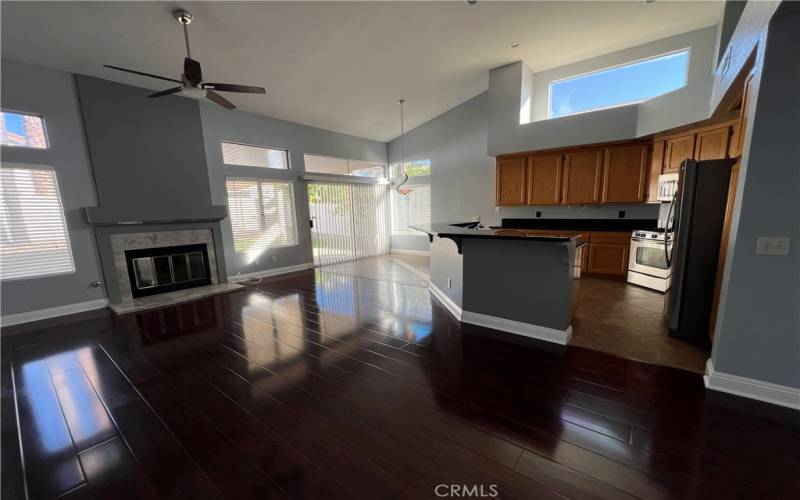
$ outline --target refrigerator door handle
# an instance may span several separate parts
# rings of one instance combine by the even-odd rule
[[[674,226],[675,228],[674,220],[670,228],[670,221],[672,214],[674,208],[677,202],[677,191],[673,196],[669,207],[665,225],[664,252],[667,268],[671,268],[671,257],[669,253],[669,243],[670,238],[668,236],[671,230],[674,235]]]

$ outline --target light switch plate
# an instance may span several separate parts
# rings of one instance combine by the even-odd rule
[[[758,255],[789,255],[791,238],[785,237],[757,237],[756,253]]]

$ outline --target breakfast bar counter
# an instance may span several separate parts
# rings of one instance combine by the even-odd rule
[[[585,245],[580,233],[567,231],[544,234],[528,234],[500,229],[479,229],[475,223],[436,223],[411,227],[427,234],[431,242],[431,291],[455,317],[461,321],[565,345],[570,338],[572,312],[579,285],[581,256]]]

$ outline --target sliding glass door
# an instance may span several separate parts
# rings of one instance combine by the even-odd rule
[[[386,185],[330,181],[314,181],[308,183],[309,206],[312,226],[311,230],[314,261],[316,266],[343,262],[388,253],[389,244],[388,190]]]

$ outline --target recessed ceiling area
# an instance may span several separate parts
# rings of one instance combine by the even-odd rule
[[[400,135],[396,99],[406,97],[406,129],[413,128],[487,89],[489,69],[522,59],[536,72],[714,24],[719,20],[723,2],[478,2],[473,5],[453,0],[449,2],[188,2],[179,4],[195,15],[190,30],[192,56],[202,63],[205,80],[267,87],[267,95],[224,94],[241,110],[385,142]],[[169,2],[3,2],[2,9],[2,58],[159,90],[167,89],[171,84],[101,67],[110,64],[179,79],[185,53],[182,30],[170,12],[179,5]]]

